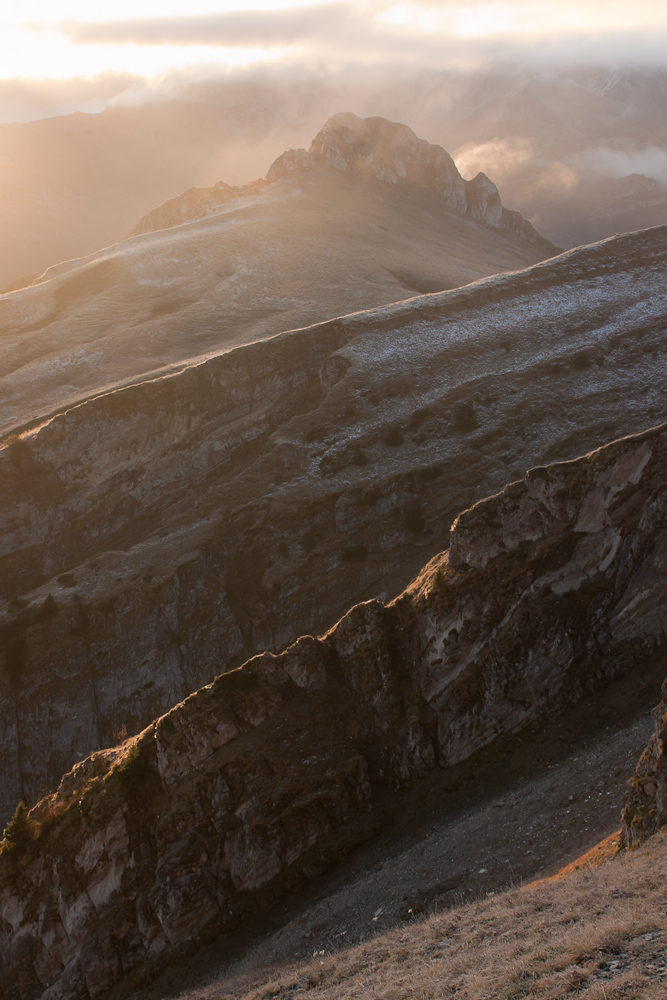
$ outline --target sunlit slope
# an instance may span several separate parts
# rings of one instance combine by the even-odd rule
[[[212,216],[166,230],[144,234],[48,271],[38,284],[0,297],[0,429],[4,432],[115,385],[138,380],[157,370],[339,315],[408,298],[414,294],[456,287],[484,276],[520,268],[548,257],[550,252],[508,230],[493,229],[454,210],[434,193],[407,185],[394,185],[328,168],[311,176],[275,181],[255,195],[233,200]]]

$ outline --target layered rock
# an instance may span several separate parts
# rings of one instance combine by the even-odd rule
[[[667,757],[665,753],[665,744],[667,740],[667,680],[662,687],[662,700],[651,713],[654,720],[655,730],[637,765],[635,776],[630,780],[622,817],[621,846],[628,848],[636,847],[649,837],[656,833],[659,828],[667,822]]]
[[[22,797],[32,804],[81,758],[146,725],[196,688],[263,648],[276,652],[302,634],[326,630],[352,603],[400,590],[424,561],[447,545],[449,526],[457,511],[515,479],[530,465],[567,457],[667,416],[666,382],[662,365],[667,319],[661,289],[667,275],[664,233],[658,229],[585,248],[520,273],[299,331],[219,356],[183,372],[97,397],[61,413],[23,437],[6,439],[0,453],[0,705],[0,821],[6,821]]]
[[[269,905],[299,880],[328,866],[401,805],[397,794],[435,766],[446,769],[503,735],[579,699],[624,672],[638,669],[663,649],[667,635],[667,424],[615,442],[577,460],[534,469],[521,481],[464,512],[454,523],[450,551],[433,559],[395,602],[363,602],[320,639],[305,636],[278,656],[263,654],[201,689],[121,747],[95,754],[64,777],[58,791],[32,809],[33,828],[19,843],[5,844],[0,858],[1,966],[5,997],[95,997],[131,970],[164,963],[201,937],[235,927],[243,914]]]

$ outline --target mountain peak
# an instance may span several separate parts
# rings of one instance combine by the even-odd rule
[[[329,118],[314,139],[309,150],[290,150],[280,156],[271,167],[266,178],[270,182],[310,174],[320,166],[393,184],[403,183],[435,194],[451,208],[493,228],[514,231],[526,241],[546,247],[552,246],[518,213],[504,209],[497,186],[482,172],[469,182],[462,177],[452,157],[441,147],[418,137],[408,126],[379,117],[360,118],[351,112],[340,112]]]
[[[275,182],[316,180],[324,171],[331,170],[357,177],[424,190],[439,199],[449,208],[491,228],[514,232],[523,240],[551,254],[560,251],[544,238],[520,214],[504,209],[497,186],[482,172],[471,181],[463,179],[451,156],[441,147],[418,137],[408,126],[379,117],[360,118],[351,112],[340,112],[329,118],[314,138],[309,149],[290,149],[281,154],[272,164],[265,178],[233,189],[221,183],[214,188],[194,189],[145,215],[129,235],[133,236],[190,221],[216,212],[217,207],[233,199],[257,193]]]

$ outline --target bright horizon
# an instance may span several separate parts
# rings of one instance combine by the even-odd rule
[[[623,39],[629,58],[663,61],[659,54],[667,35],[667,7],[656,0],[639,0],[635,3],[567,0],[558,5],[540,0],[449,2],[371,0],[318,2],[314,0],[254,0],[246,4],[216,0],[164,0],[158,5],[152,0],[99,0],[93,5],[83,0],[5,0],[0,13],[0,80],[59,81],[76,78],[91,80],[106,74],[130,74],[147,80],[177,71],[218,70],[263,63],[314,64],[325,61],[331,70],[342,63],[426,59],[432,65],[453,63],[518,49],[528,55],[545,46],[551,56],[581,58],[590,50],[598,60],[608,48],[611,61],[623,54]]]

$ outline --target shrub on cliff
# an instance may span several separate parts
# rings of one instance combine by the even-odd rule
[[[343,562],[364,562],[368,557],[368,549],[363,543],[345,548],[341,553],[341,558]]]
[[[129,749],[121,761],[113,767],[113,771],[117,776],[126,795],[136,792],[143,788],[147,780],[149,768],[148,761],[139,744],[135,743]]]
[[[33,838],[35,825],[29,814],[28,806],[22,800],[18,805],[14,814],[4,831],[4,845],[11,853],[17,856],[22,855],[28,845]]]
[[[465,433],[471,432],[479,427],[479,423],[475,411],[474,406],[470,402],[460,404],[456,409],[454,416],[454,426],[455,430]]]
[[[404,443],[404,437],[401,428],[397,425],[392,425],[386,432],[383,437],[383,442],[387,445],[393,447],[398,447]]]
[[[13,435],[6,441],[6,448],[7,454],[12,464],[17,470],[22,471],[24,463],[28,462],[31,457],[30,446],[26,440],[17,435]]]

